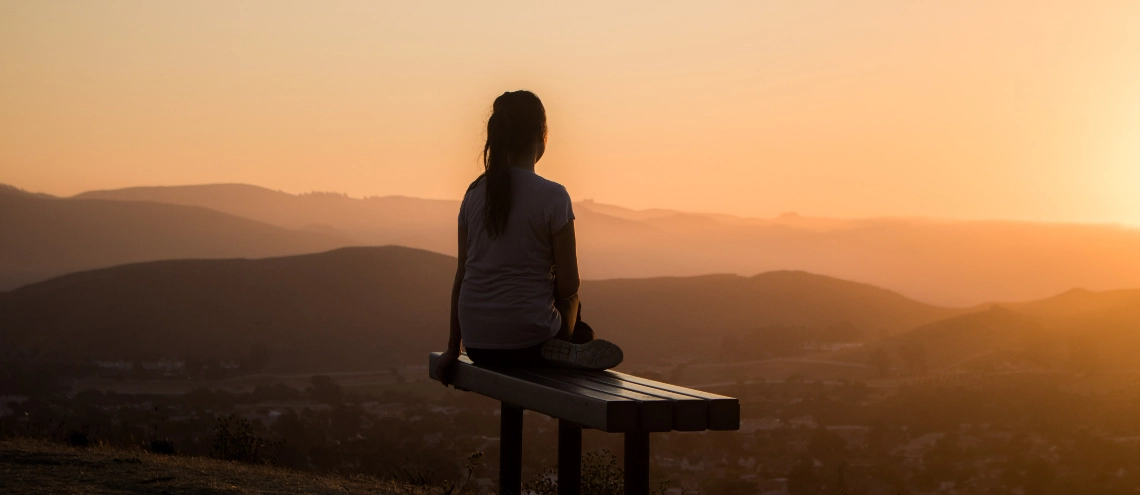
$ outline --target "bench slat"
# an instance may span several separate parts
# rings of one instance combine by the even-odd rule
[[[608,432],[636,431],[639,426],[640,407],[637,401],[545,377],[520,376],[514,372],[522,369],[493,369],[476,366],[465,356],[461,356],[453,370],[452,383],[456,388],[471,391],[537,412],[570,421],[580,425]],[[433,352],[429,358],[429,377],[439,380],[433,368],[441,353]]]
[[[672,431],[674,422],[674,401],[657,395],[649,394],[623,387],[591,380],[585,377],[562,372],[562,370],[555,368],[531,368],[520,371],[531,376],[544,377],[637,401],[640,407],[639,424],[639,430],[655,432]]]
[[[708,429],[710,400],[708,400],[648,386],[615,377],[611,375],[590,371],[564,369],[559,372],[578,377],[583,379],[606,384],[641,393],[656,396],[671,401],[673,405],[673,422],[672,429],[679,431],[702,431]]]
[[[607,370],[598,373],[649,387],[704,399],[708,401],[709,409],[708,430],[739,430],[740,420],[740,408],[738,399],[643,378],[618,372]]]

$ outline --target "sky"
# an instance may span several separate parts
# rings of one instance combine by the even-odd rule
[[[811,1],[607,2],[149,1],[64,2],[0,0],[0,183],[57,195],[131,186],[242,182],[290,192],[335,191],[358,197],[392,195],[457,199],[480,170],[478,158],[491,101],[504,90],[531,89],[547,104],[550,132],[548,148],[537,172],[565,185],[573,197],[637,208],[657,207],[767,217],[785,212],[834,217],[905,216],[1140,224],[1140,2]]]

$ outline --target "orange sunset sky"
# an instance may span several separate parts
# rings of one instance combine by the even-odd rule
[[[768,217],[791,209],[802,214],[845,217],[892,215],[1140,223],[1140,2],[793,1],[724,2],[588,2],[2,1],[0,13],[0,182],[57,195],[128,186],[244,182],[296,193],[313,190],[458,199],[479,170],[477,157],[491,100],[506,89],[530,88],[545,100],[550,118],[550,144],[538,172],[566,185],[574,197],[638,208],[660,207]]]

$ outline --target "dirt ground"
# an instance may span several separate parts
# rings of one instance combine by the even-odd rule
[[[101,447],[78,448],[35,440],[12,439],[0,441],[0,494],[159,494],[178,495],[251,494],[350,494],[429,495],[431,490],[363,477],[320,476],[272,467],[241,464],[194,457],[157,455],[141,451],[123,450]]]

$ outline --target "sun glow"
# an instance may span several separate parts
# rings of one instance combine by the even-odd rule
[[[1106,208],[1122,212],[1123,221],[1140,228],[1140,95],[1135,95],[1131,101],[1122,102],[1119,113],[1121,117],[1106,136],[1105,142],[1105,173],[1100,176]]]
[[[0,137],[0,182],[59,195],[129,186],[243,182],[298,193],[316,190],[344,192],[356,197],[391,194],[455,199],[478,172],[479,140],[492,98],[506,89],[528,88],[542,96],[551,119],[551,143],[541,173],[566,185],[572,196],[638,208],[658,207],[767,217],[791,210],[814,216],[857,217],[898,215],[1135,223],[1139,226],[1140,103],[1117,101],[1139,85],[1140,3],[962,2],[821,2],[581,3],[460,4],[444,9],[429,2],[335,1],[336,6],[251,0],[238,6],[211,2],[0,3]]]

